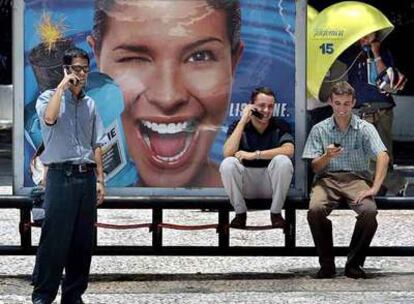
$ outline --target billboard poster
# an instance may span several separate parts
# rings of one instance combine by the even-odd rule
[[[243,107],[248,103],[253,89],[262,86],[271,87],[278,97],[274,115],[287,121],[295,133],[295,27],[296,9],[294,0],[271,1],[267,0],[134,0],[119,1],[115,0],[26,0],[24,4],[24,134],[23,187],[31,187],[35,185],[29,171],[29,164],[37,148],[42,142],[39,119],[34,108],[37,98],[42,91],[55,88],[63,76],[61,60],[63,52],[72,45],[86,49],[90,56],[90,70],[85,92],[94,99],[106,131],[106,142],[104,148],[104,168],[107,188],[178,188],[185,189],[222,188],[218,165],[223,160],[222,151],[228,126],[240,117]]]

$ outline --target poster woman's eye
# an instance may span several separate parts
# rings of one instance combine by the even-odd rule
[[[151,59],[147,57],[141,56],[127,56],[116,59],[115,61],[119,63],[140,63],[151,62]]]
[[[205,50],[203,51],[198,51],[191,54],[187,60],[189,62],[200,62],[211,61],[215,61],[216,59],[215,55],[210,51]]]

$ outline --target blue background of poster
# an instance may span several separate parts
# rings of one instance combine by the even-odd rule
[[[245,47],[242,58],[237,68],[228,115],[211,149],[210,158],[218,164],[222,159],[222,147],[225,140],[228,125],[238,118],[242,105],[248,102],[252,89],[259,86],[269,86],[275,91],[279,105],[275,114],[289,122],[294,131],[295,92],[295,1],[245,0],[241,0],[242,20],[242,37]],[[34,147],[38,145],[40,138],[33,106],[36,99],[40,92],[31,66],[28,59],[30,51],[40,43],[37,27],[44,12],[49,13],[55,23],[62,21],[68,29],[64,35],[73,40],[76,45],[88,51],[91,58],[91,71],[96,70],[96,64],[91,50],[86,42],[86,38],[92,28],[93,14],[93,1],[77,0],[72,1],[42,0],[25,1],[24,23],[24,41],[25,61],[24,84],[25,126],[24,165],[24,187],[34,186],[28,172],[29,161],[34,152]]]

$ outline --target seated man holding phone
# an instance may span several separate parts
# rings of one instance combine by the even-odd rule
[[[350,245],[350,249],[345,269],[345,276],[352,278],[365,278],[366,274],[362,268],[365,260],[366,254],[377,228],[377,209],[374,199],[379,190],[386,175],[389,158],[387,150],[374,126],[351,112],[356,103],[355,91],[349,83],[342,81],[332,87],[328,102],[333,110],[333,115],[314,126],[311,130],[304,149],[303,158],[311,160],[311,166],[316,175],[311,191],[308,215],[308,220],[321,267],[316,277],[321,279],[334,277],[336,272],[334,260],[332,229],[332,222],[326,217],[342,202],[346,202],[357,214],[357,219]],[[368,160],[371,156],[376,158],[376,169],[374,178],[369,175]]]
[[[221,164],[220,171],[224,187],[236,212],[236,216],[232,221],[230,226],[234,228],[246,228],[246,214],[247,208],[245,198],[272,198],[271,212],[270,216],[272,227],[277,228],[285,228],[285,222],[281,214],[285,199],[289,189],[293,172],[293,166],[291,160],[294,154],[294,140],[288,124],[282,120],[273,117],[273,111],[276,101],[275,93],[269,88],[261,87],[255,89],[251,95],[251,103],[244,108],[240,120],[234,122],[228,129],[227,138],[223,148],[223,154],[225,158]]]

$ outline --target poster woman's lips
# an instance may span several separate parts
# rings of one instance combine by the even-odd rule
[[[145,144],[152,153],[152,159],[161,165],[172,166],[180,166],[189,157],[191,153],[189,153],[197,136],[197,132],[196,132],[198,124],[195,120],[189,120],[170,123],[161,123],[148,120],[139,120],[139,129]]]

